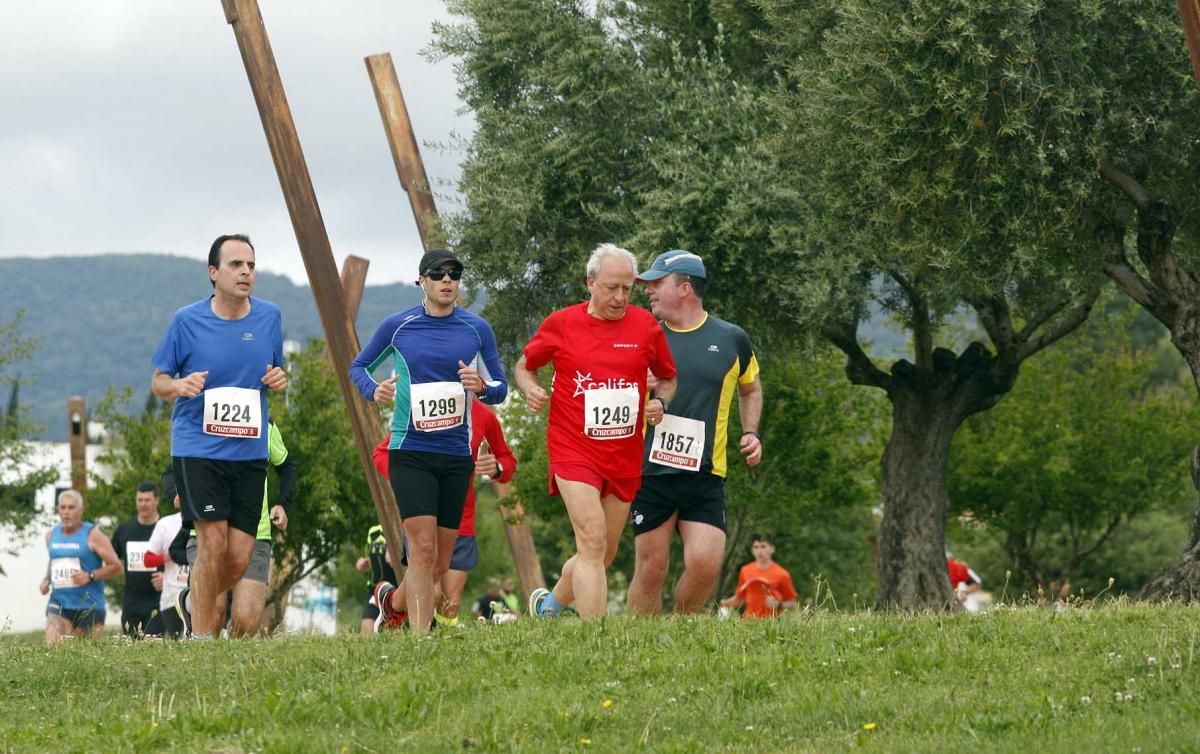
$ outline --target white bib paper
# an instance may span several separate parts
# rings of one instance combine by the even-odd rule
[[[209,388],[204,391],[203,433],[227,437],[251,439],[260,437],[262,432],[261,399],[259,390],[233,387]]]
[[[148,572],[155,571],[155,568],[149,567],[144,564],[144,556],[149,550],[149,542],[143,541],[131,541],[126,543],[126,566],[128,572]]]
[[[687,471],[698,471],[702,461],[705,438],[705,424],[700,421],[678,416],[667,414],[655,429],[649,460],[657,464]]]
[[[429,432],[451,429],[463,425],[467,401],[467,397],[461,383],[455,382],[414,383],[410,389],[412,423],[417,430]]]
[[[585,406],[584,425],[584,435],[590,438],[601,440],[623,439],[635,434],[640,404],[640,395],[636,386],[623,388],[597,388],[584,391]]]
[[[75,586],[72,582],[72,576],[81,570],[80,558],[76,557],[60,557],[51,560],[51,567],[50,580],[54,588],[70,588]]]
[[[176,583],[186,586],[189,580],[190,570],[190,566],[177,566],[175,577]]]

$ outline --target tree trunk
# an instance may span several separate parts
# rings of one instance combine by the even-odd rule
[[[878,609],[929,610],[952,610],[959,608],[948,579],[945,552],[945,524],[949,503],[946,481],[946,472],[952,437],[965,416],[953,394],[948,395],[941,390],[916,388],[888,391],[893,407],[893,428],[883,459],[884,514],[881,529],[878,575],[879,585],[876,605]]]
[[[1153,601],[1180,600],[1191,602],[1200,600],[1200,504],[1194,514],[1188,541],[1178,561],[1145,585],[1139,594],[1139,599]],[[1174,325],[1171,329],[1172,341],[1189,366],[1200,396],[1200,314],[1193,305],[1178,313]],[[1194,486],[1200,491],[1200,446],[1196,446],[1191,457],[1191,472]]]

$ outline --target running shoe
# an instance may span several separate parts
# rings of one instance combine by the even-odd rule
[[[192,617],[190,612],[186,607],[186,599],[190,592],[190,587],[185,587],[176,595],[175,602],[175,610],[183,625],[183,638],[189,638],[192,634]]]
[[[386,581],[379,581],[376,586],[373,593],[376,605],[380,610],[374,624],[374,633],[381,633],[387,630],[394,630],[402,628],[407,624],[408,616],[408,611],[396,611],[391,605],[391,595],[397,587]]]
[[[541,610],[542,605],[546,598],[551,594],[550,590],[543,588],[536,588],[530,595],[528,605],[528,609],[530,617],[548,617],[542,615]]]

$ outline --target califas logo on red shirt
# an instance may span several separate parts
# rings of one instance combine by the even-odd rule
[[[572,397],[577,397],[583,394],[585,390],[600,389],[608,389],[637,388],[637,383],[626,379],[622,377],[614,378],[608,378],[601,380],[593,380],[591,373],[585,374],[577,370],[577,374],[574,379],[575,383],[575,390]]]

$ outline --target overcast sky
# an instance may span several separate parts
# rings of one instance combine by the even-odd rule
[[[226,232],[247,232],[254,239],[259,267],[306,282],[304,269],[232,29],[226,24],[219,0],[135,0],[6,2],[0,2],[6,29],[0,61],[0,257],[127,252],[165,252],[203,259],[214,236]],[[451,61],[429,64],[420,53],[430,42],[432,21],[450,19],[437,0],[357,0],[343,4],[302,0],[259,0],[337,263],[350,253],[370,258],[369,285],[413,279],[421,248],[408,202],[396,175],[363,60],[366,55],[391,52],[419,142],[444,141],[471,133],[471,117],[461,114]],[[450,209],[461,154],[423,147],[425,165],[443,211]]]

